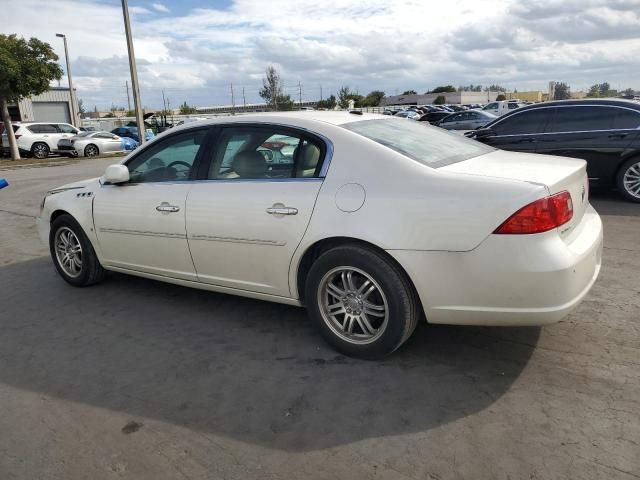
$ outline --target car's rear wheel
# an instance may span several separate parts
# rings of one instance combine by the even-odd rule
[[[619,190],[626,199],[635,202],[640,203],[640,156],[629,160],[623,164],[618,173],[617,178],[617,185]]]
[[[33,144],[31,149],[31,153],[34,158],[41,159],[46,159],[49,155],[50,151],[48,146],[46,143],[38,142]]]
[[[104,271],[89,240],[80,226],[72,216],[65,214],[58,217],[52,222],[49,238],[50,253],[57,271],[65,281],[75,286],[87,286],[100,282],[104,276]]]
[[[90,144],[85,147],[84,153],[86,157],[94,157],[99,155],[99,150],[97,146],[93,144]]]
[[[305,297],[310,316],[328,343],[341,353],[358,358],[373,359],[381,358],[393,352],[407,340],[413,332],[420,317],[419,303],[413,288],[405,273],[393,261],[374,249],[358,245],[345,245],[328,250],[315,261],[308,274],[305,291]]]

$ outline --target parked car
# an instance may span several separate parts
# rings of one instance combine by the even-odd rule
[[[444,118],[445,118],[453,114],[447,112],[431,112],[420,115],[416,120],[421,121],[425,121],[430,123],[435,124]]]
[[[450,114],[446,116],[435,124],[440,127],[451,130],[472,130],[486,125],[497,118],[495,115],[482,110],[467,110],[467,111]]]
[[[64,280],[76,287],[96,283],[110,270],[198,288],[307,307],[311,318],[327,341],[343,354],[376,359],[393,352],[409,338],[423,314],[430,323],[485,325],[540,325],[561,320],[583,299],[596,279],[601,265],[602,223],[587,199],[585,161],[575,159],[543,157],[502,151],[434,127],[388,116],[342,112],[289,112],[223,117],[175,128],[131,153],[122,163],[108,166],[103,177],[69,184],[46,193],[37,223],[41,238],[48,243],[55,267]],[[260,150],[285,141],[292,152],[287,161],[270,166]]]
[[[511,101],[495,101],[497,102],[492,102],[484,106],[481,110],[486,112],[491,113],[497,116],[501,116],[507,113],[520,107],[521,104]]]
[[[122,138],[112,133],[104,131],[98,131],[96,132],[81,132],[77,135],[69,138],[61,139],[58,143],[58,151],[62,154],[66,154],[71,156],[90,157],[106,154],[118,153],[125,150]]]
[[[591,99],[547,102],[523,107],[488,124],[483,128],[467,135],[489,145],[506,150],[567,156],[586,160],[589,177],[594,185],[615,186],[629,201],[640,202],[640,105],[632,101],[622,100]]]
[[[110,132],[121,137],[125,137],[134,139],[138,144],[140,141],[138,132],[138,128],[133,126],[124,126],[122,127],[118,127]],[[154,138],[155,134],[150,129],[145,129],[145,139],[148,141]]]
[[[79,133],[78,129],[69,124],[65,123],[35,122],[13,122],[12,124],[18,147],[21,155],[30,156],[39,159],[44,159],[48,157],[50,153],[58,153],[58,142],[64,138],[69,138]],[[2,144],[8,147],[8,137],[6,132],[2,132]]]

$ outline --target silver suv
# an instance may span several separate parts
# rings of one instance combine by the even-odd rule
[[[50,153],[58,153],[58,143],[61,138],[69,138],[79,133],[78,129],[67,123],[39,122],[14,122],[12,125],[14,130],[19,150],[22,155],[30,155],[36,158],[41,159],[47,158]],[[8,147],[8,137],[6,132],[2,132],[2,143],[3,147]]]

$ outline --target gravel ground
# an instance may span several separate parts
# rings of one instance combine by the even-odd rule
[[[585,302],[566,321],[544,328],[476,328],[421,325],[406,346],[384,362],[363,362],[340,356],[325,346],[309,324],[302,309],[183,288],[114,274],[102,285],[76,290],[58,279],[32,224],[44,191],[57,185],[100,174],[112,159],[78,161],[63,166],[0,171],[12,184],[0,192],[0,461],[0,479],[362,479],[640,479],[640,206],[622,202],[615,194],[596,194],[593,203],[606,224],[602,274]]]

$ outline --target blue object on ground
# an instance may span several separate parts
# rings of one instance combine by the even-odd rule
[[[2,178],[0,178],[0,189],[1,189],[8,186],[9,184],[9,183],[6,179]]]

